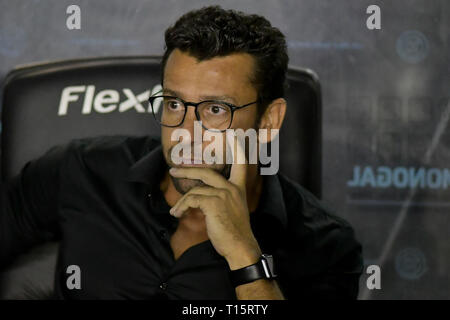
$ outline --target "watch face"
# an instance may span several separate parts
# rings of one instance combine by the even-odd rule
[[[277,275],[274,268],[273,257],[272,255],[264,254],[262,254],[262,256],[263,260],[262,260],[266,275],[269,275],[268,278],[272,278],[277,276]]]

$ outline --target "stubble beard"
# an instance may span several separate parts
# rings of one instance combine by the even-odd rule
[[[188,192],[192,189],[196,187],[205,186],[206,184],[202,181],[197,179],[177,178],[169,175],[172,181],[175,188],[180,194],[184,194]],[[203,167],[196,167],[199,168],[209,168],[217,172],[221,175],[228,180],[230,176],[232,164],[225,163],[221,165],[216,164],[210,165],[206,165]],[[171,152],[173,148],[169,148],[168,152],[165,155],[167,165],[171,168],[185,168],[190,167],[187,165],[177,165],[173,163],[170,157]]]
[[[184,194],[188,192],[192,189],[196,187],[205,186],[206,184],[202,181],[197,179],[177,178],[170,175],[172,181],[175,188],[180,194]],[[230,174],[231,170],[231,164],[225,164],[221,170],[215,169],[216,168],[212,169],[216,171],[226,179],[229,179]]]

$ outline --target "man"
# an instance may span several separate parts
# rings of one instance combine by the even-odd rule
[[[162,63],[162,92],[150,97],[150,103],[161,128],[161,142],[149,137],[102,137],[76,140],[67,145],[53,148],[42,157],[27,164],[19,176],[3,186],[0,219],[0,262],[3,266],[16,254],[39,242],[53,238],[61,239],[56,275],[56,296],[60,298],[158,299],[282,299],[319,298],[356,298],[362,266],[360,245],[354,238],[353,230],[345,221],[331,214],[312,194],[280,174],[261,176],[257,164],[197,163],[193,156],[176,165],[172,151],[179,142],[172,139],[174,131],[183,129],[193,136],[196,121],[202,121],[202,131],[213,130],[225,135],[225,129],[281,129],[287,105],[283,95],[288,60],[285,37],[262,16],[248,15],[214,6],[187,13],[165,32],[166,48]],[[76,287],[68,286],[70,274],[66,272],[69,266],[78,266],[82,282]],[[236,153],[247,153],[238,143]],[[202,141],[202,148],[208,147],[210,141]],[[268,135],[267,143],[276,137]]]

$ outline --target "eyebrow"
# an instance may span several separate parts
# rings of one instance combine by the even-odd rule
[[[204,96],[200,96],[200,99],[203,100],[216,100],[227,101],[227,100],[235,104],[238,102],[232,96],[226,95],[206,95]],[[173,95],[180,98],[182,97],[182,94],[174,90],[167,88],[165,88],[164,87],[163,92],[168,94]]]

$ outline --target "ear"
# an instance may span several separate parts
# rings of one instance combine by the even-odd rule
[[[271,142],[277,135],[272,136],[271,129],[275,129],[279,130],[281,127],[284,120],[285,115],[287,106],[287,101],[283,98],[278,98],[273,100],[266,109],[260,120],[259,125],[259,129],[268,129],[267,139],[264,141],[260,140],[260,142],[265,143]]]

